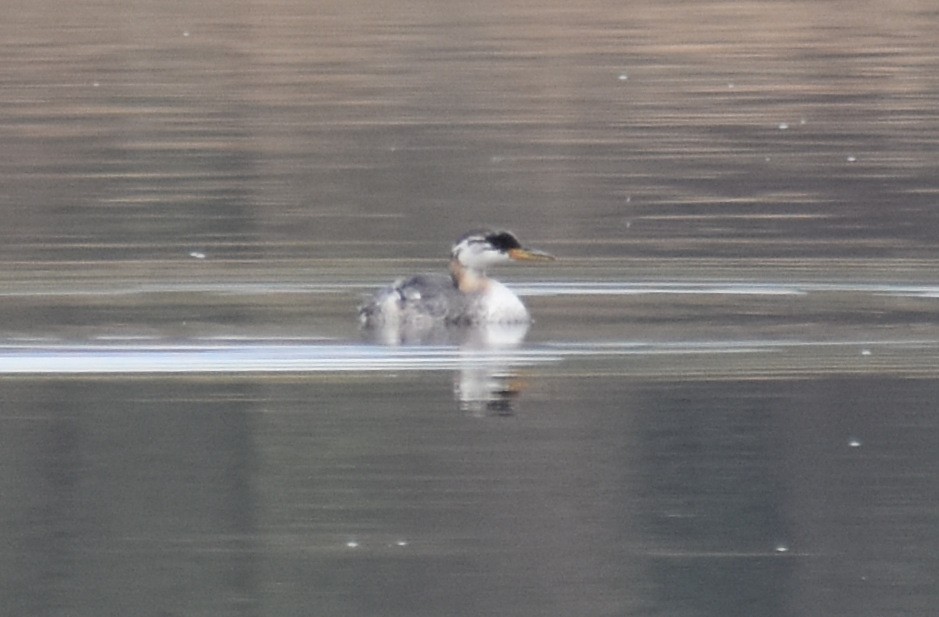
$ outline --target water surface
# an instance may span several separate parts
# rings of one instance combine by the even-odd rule
[[[418,2],[106,2],[13,2],[0,23],[0,213],[0,612],[12,615],[763,615],[925,615],[935,607],[939,345],[936,237],[939,190],[939,13],[930,2],[907,0],[861,10],[832,2],[487,2],[455,6]],[[451,240],[481,223],[512,228],[527,243],[560,256],[557,263],[498,272],[523,297],[537,321],[515,341],[459,336],[430,345],[387,345],[359,333],[354,308],[369,291],[403,273],[443,269]]]

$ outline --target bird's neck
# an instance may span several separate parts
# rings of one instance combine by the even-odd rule
[[[456,287],[463,293],[473,293],[485,291],[489,284],[489,280],[484,271],[468,267],[461,263],[456,259],[451,259],[449,266],[451,276]]]

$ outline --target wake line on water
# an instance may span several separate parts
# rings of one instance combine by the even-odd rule
[[[555,353],[534,350],[488,351],[462,351],[457,348],[411,347],[391,348],[363,345],[255,344],[115,345],[83,345],[0,346],[0,374],[123,374],[146,373],[179,374],[198,373],[331,372],[364,371],[409,371],[451,370],[470,367],[531,365],[561,360]]]
[[[854,282],[783,282],[724,280],[655,281],[657,280],[635,282],[623,281],[580,281],[508,282],[513,290],[524,296],[615,295],[669,294],[680,295],[766,295],[771,296],[837,292],[906,297],[939,298],[939,285]],[[94,289],[76,289],[62,288],[15,290],[0,290],[0,297],[71,296],[117,296],[141,294],[186,292],[223,295],[312,294],[367,293],[384,283],[266,283],[178,283],[135,285],[125,287]]]
[[[711,281],[649,281],[636,283],[618,282],[603,283],[599,282],[525,283],[512,285],[512,289],[525,296],[602,295],[642,295],[646,294],[693,295],[803,296],[815,293],[854,293],[885,296],[933,298],[939,298],[939,286],[933,285],[864,283],[810,282],[777,283],[771,282]]]
[[[181,374],[266,373],[306,373],[428,371],[449,371],[474,368],[507,369],[558,363],[568,359],[658,356],[769,354],[815,349],[865,356],[877,351],[910,349],[939,351],[939,341],[905,340],[883,341],[781,341],[759,340],[666,342],[660,341],[551,342],[528,348],[504,349],[468,349],[452,346],[412,346],[390,347],[361,344],[322,344],[271,342],[249,343],[235,340],[223,343],[151,344],[129,341],[124,344],[63,344],[37,343],[0,345],[0,375]]]

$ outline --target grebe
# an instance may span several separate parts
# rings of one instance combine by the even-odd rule
[[[465,233],[452,248],[448,274],[424,274],[397,280],[391,285],[380,290],[359,310],[361,324],[366,328],[404,327],[417,328],[444,325],[514,324],[531,322],[529,313],[519,298],[504,285],[486,275],[487,267],[510,261],[547,261],[555,258],[547,253],[524,247],[510,231],[478,230]]]

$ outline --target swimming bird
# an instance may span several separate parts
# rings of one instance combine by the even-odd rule
[[[399,279],[379,291],[359,309],[360,323],[366,328],[406,327],[411,328],[434,327],[442,325],[523,324],[531,321],[528,311],[518,296],[501,283],[487,276],[488,267],[511,261],[544,261],[555,260],[550,254],[522,246],[516,236],[509,231],[484,229],[467,232],[452,247],[449,265],[449,274],[424,274]]]

